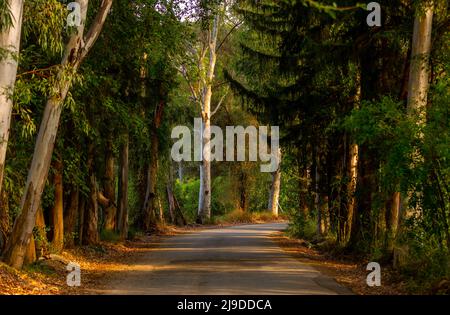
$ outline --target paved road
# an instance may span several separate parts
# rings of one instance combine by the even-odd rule
[[[226,295],[230,294],[243,295],[284,294],[290,295],[311,294],[347,294],[351,292],[340,286],[332,279],[323,275],[312,267],[304,264],[288,255],[269,238],[270,234],[284,229],[286,225],[282,223],[273,224],[249,225],[206,230],[168,238],[154,251],[150,252],[141,258],[131,268],[115,274],[101,293],[108,294],[168,294],[181,295],[185,294],[202,295]]]

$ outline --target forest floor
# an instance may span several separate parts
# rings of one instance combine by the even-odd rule
[[[101,242],[98,246],[84,246],[66,250],[55,259],[42,261],[26,267],[20,272],[0,263],[0,294],[31,294],[35,295],[58,294],[68,294],[72,295],[87,294],[98,294],[97,290],[107,283],[110,277],[116,272],[125,270],[133,261],[137,261],[142,257],[155,250],[160,246],[161,240],[171,236],[207,229],[229,226],[234,224],[227,224],[216,226],[200,226],[192,225],[182,228],[167,227],[156,234],[140,236],[133,240],[120,243]],[[306,242],[289,238],[280,232],[272,236],[273,240],[286,252],[303,263],[312,266],[323,274],[333,278],[340,284],[352,290],[355,294],[370,295],[390,295],[407,294],[405,286],[392,271],[383,268],[381,287],[367,287],[366,282],[367,271],[364,269],[367,263],[353,260],[349,257],[334,257],[329,254],[309,247]],[[77,262],[81,268],[82,287],[69,287],[66,283],[67,272],[66,267],[69,262]]]

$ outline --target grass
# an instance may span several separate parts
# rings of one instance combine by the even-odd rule
[[[213,220],[215,224],[243,224],[260,223],[277,221],[284,218],[282,216],[275,217],[272,213],[266,212],[254,212],[244,211],[240,209],[236,209],[222,216],[217,217]]]

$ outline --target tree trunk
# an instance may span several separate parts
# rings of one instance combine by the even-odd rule
[[[0,194],[0,256],[3,251],[4,250],[9,236],[10,230],[9,206],[9,202],[7,193],[5,191],[1,191]]]
[[[300,212],[304,219],[307,219],[309,216],[308,193],[308,169],[305,162],[299,159],[298,162],[299,177],[298,186],[298,193]]]
[[[63,201],[63,165],[59,156],[54,163],[54,170],[55,172],[53,176],[54,194],[55,198],[50,217],[52,236],[52,245],[55,251],[58,252],[62,251],[64,244],[64,236],[63,213],[64,204]]]
[[[0,191],[1,193],[5,167],[6,157],[13,104],[13,96],[16,79],[18,64],[20,47],[24,0],[8,0],[6,3],[10,10],[10,14],[12,23],[9,27],[5,27],[0,33],[0,109]]]
[[[184,217],[180,208],[180,206],[173,192],[173,165],[171,162],[170,166],[169,175],[169,179],[167,185],[166,184],[167,199],[169,207],[169,214],[171,219],[171,223],[176,225],[179,226],[183,226],[187,224],[187,223]]]
[[[81,195],[80,194],[79,198],[78,219],[79,224],[78,225],[78,240],[77,244],[80,245],[82,245],[82,243],[84,235],[83,230],[84,232],[84,219],[86,210],[87,200],[85,196]]]
[[[36,249],[35,243],[35,239],[33,235],[31,235],[30,241],[28,246],[27,247],[25,255],[24,262],[25,265],[29,265],[33,263],[37,260]]]
[[[65,243],[65,247],[68,248],[75,246],[75,234],[74,236],[79,207],[80,192],[78,187],[72,187],[70,191],[68,206],[64,214],[64,227]]]
[[[86,20],[88,5],[88,0],[77,0],[81,10],[81,24],[70,38],[68,43],[65,48],[65,52],[55,82],[52,94],[47,101],[36,142],[34,153],[21,203],[21,212],[15,222],[5,257],[6,263],[18,269],[22,267],[26,249],[29,243],[33,228],[35,224],[36,212],[40,204],[42,194],[48,174],[49,169],[63,104],[71,85],[73,76],[68,73],[68,68],[76,72],[98,37],[108,14],[112,4],[112,0],[103,0],[90,29],[83,41],[84,28],[84,24]]]
[[[277,156],[278,154],[278,162],[279,160],[278,166],[276,171],[272,173],[272,181],[270,194],[268,207],[269,211],[274,215],[272,216],[278,217],[279,207],[279,200],[281,184],[281,149],[278,149]]]
[[[248,209],[248,199],[247,194],[248,196],[247,189],[247,183],[246,176],[245,172],[241,169],[240,171],[239,180],[239,189],[240,195],[239,206],[242,211],[246,212]]]
[[[150,163],[148,171],[147,187],[145,200],[144,205],[144,219],[143,226],[144,230],[148,231],[155,227],[158,222],[160,221],[159,217],[160,217],[157,213],[157,180],[158,170],[159,148],[159,139],[156,127],[153,127],[151,134],[151,150]]]
[[[128,189],[129,167],[129,144],[128,133],[124,138],[121,148],[120,155],[119,181],[118,198],[118,231],[121,239],[126,239],[128,232]]]
[[[346,192],[347,196],[345,225],[343,241],[344,244],[348,242],[349,238],[350,238],[356,204],[356,196],[355,196],[358,173],[359,152],[359,148],[357,144],[352,140],[354,139],[349,139],[348,156],[348,161],[346,161],[347,166],[347,170],[348,183],[346,188]],[[360,108],[361,102],[361,75],[359,62],[358,60],[356,67],[356,71],[355,80],[356,90],[354,98],[354,108]]]
[[[104,209],[104,229],[107,231],[114,231],[116,228],[116,224],[117,210],[115,202],[115,171],[114,167],[115,161],[114,157],[113,144],[112,133],[106,142],[105,166],[104,189],[104,196],[109,200],[108,204]]]
[[[415,19],[414,24],[410,70],[408,92],[408,112],[413,115],[418,115],[419,119],[419,123],[425,123],[426,115],[427,98],[429,86],[429,62],[431,47],[433,12],[433,3],[429,3],[423,8],[418,8]]]
[[[43,210],[41,206],[38,209],[36,216],[36,221],[35,225],[37,230],[35,239],[34,240],[36,249],[37,257],[44,257],[48,255],[49,253],[49,246],[47,238],[46,227]]]
[[[95,174],[94,145],[91,141],[88,146],[88,157],[87,161],[89,177],[89,184],[90,192],[86,206],[83,221],[83,232],[82,245],[93,245],[98,243],[98,195],[97,184]]]
[[[202,147],[201,180],[201,189],[199,203],[199,209],[197,221],[204,223],[211,219],[211,164],[210,159],[211,121],[211,109],[212,89],[217,58],[216,52],[220,18],[219,13],[216,13],[213,22],[212,28],[209,33],[209,63],[207,72],[206,81],[203,92],[202,121],[203,130],[202,137]]]

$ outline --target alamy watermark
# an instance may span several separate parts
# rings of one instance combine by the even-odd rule
[[[177,126],[172,130],[171,139],[178,139],[172,147],[171,152],[172,159],[177,162],[186,161],[200,161],[204,160],[209,161],[246,161],[246,156],[248,152],[248,161],[261,161],[260,172],[274,172],[278,169],[279,163],[279,126],[271,126],[269,131],[269,126],[261,126],[257,128],[254,126],[249,126],[245,128],[242,126],[226,126],[225,135],[225,151],[224,148],[224,132],[219,126],[212,126],[203,129],[202,118],[194,118],[193,152],[192,149],[192,134],[190,129],[186,126]],[[248,151],[247,150],[246,139],[248,139]],[[270,150],[268,146],[270,140]]]
[[[77,287],[81,286],[81,269],[79,264],[72,262],[71,262],[67,265],[66,270],[70,272],[67,276],[66,281],[67,285],[71,287]]]
[[[369,287],[371,287],[377,286],[377,287],[381,286],[381,267],[379,263],[375,262],[371,262],[367,265],[366,270],[368,271],[372,271],[367,275],[366,282]]]
[[[79,27],[81,24],[81,8],[79,3],[75,2],[69,2],[67,6],[67,10],[72,11],[68,14],[67,19],[67,26],[72,27]]]

